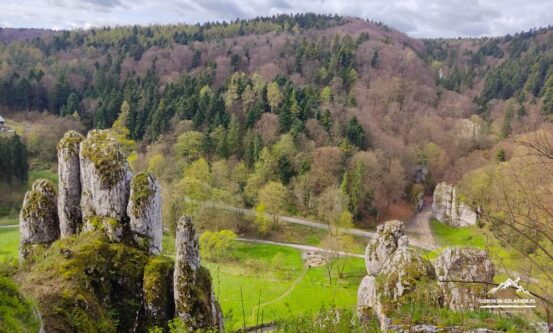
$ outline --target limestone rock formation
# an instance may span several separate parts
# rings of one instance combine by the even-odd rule
[[[407,236],[402,236],[398,241],[398,248],[386,262],[381,271],[379,276],[383,277],[382,282],[377,286],[377,290],[390,300],[397,301],[404,295],[414,291],[418,283],[432,281],[436,280],[434,269],[430,261],[416,253],[408,247],[408,241]]]
[[[210,328],[222,330],[223,325],[222,314],[220,307],[214,296],[209,271],[200,266],[199,247],[194,227],[190,218],[185,216],[178,221],[175,241],[176,247],[176,259],[174,275],[174,290],[175,308],[176,316],[182,319],[187,326],[193,329],[206,328]]]
[[[128,218],[126,213],[130,191],[131,172],[127,160],[117,139],[107,131],[95,130],[88,133],[87,139],[80,143],[80,167],[82,191],[81,200],[81,207],[86,230],[93,230],[103,226],[111,240],[120,240],[123,234],[123,226]]]
[[[113,328],[123,332],[144,332],[156,326],[166,330],[169,321],[177,316],[191,329],[208,329],[223,330],[222,312],[213,292],[209,270],[200,266],[199,245],[191,219],[185,217],[178,223],[176,239],[177,264],[163,256],[151,256],[161,252],[162,232],[161,189],[153,174],[144,172],[132,177],[125,155],[115,135],[108,131],[91,131],[85,139],[76,132],[68,132],[58,145],[60,191],[59,206],[55,186],[47,180],[37,180],[25,197],[20,215],[20,256],[23,261],[32,255],[35,248],[41,247],[41,254],[51,265],[34,265],[34,261],[28,260],[21,273],[21,278],[31,285],[38,283],[37,278],[44,287],[26,289],[37,302],[46,331],[80,331],[82,327]],[[63,219],[62,236],[76,235],[67,238],[53,246],[49,246],[61,236],[58,210]],[[112,318],[109,309],[118,309],[117,318]]]
[[[25,260],[32,251],[33,245],[49,245],[59,238],[59,221],[57,213],[57,198],[54,184],[48,180],[40,179],[34,182],[31,190],[26,193],[24,199],[20,213],[20,220],[19,224],[20,234],[20,245],[19,254],[20,260]]]
[[[161,253],[162,247],[162,238],[163,234],[162,225],[161,198],[161,189],[155,177],[152,173],[146,171],[135,175],[132,179],[131,184],[130,197],[127,212],[130,219],[130,227],[134,238],[137,243],[142,245],[150,251],[150,253],[157,254]]]
[[[435,269],[444,297],[444,304],[453,310],[470,309],[477,307],[479,298],[485,298],[488,290],[489,283],[492,283],[495,273],[495,268],[486,251],[482,250],[463,248],[448,248],[441,252],[435,263]]]
[[[375,316],[378,320],[383,331],[389,330],[392,321],[390,317],[395,310],[416,298],[420,297],[431,303],[438,304],[437,288],[425,288],[429,285],[435,284],[436,279],[433,266],[430,262],[408,247],[408,238],[404,234],[404,227],[402,221],[391,221],[378,227],[376,237],[369,242],[367,247],[365,257],[368,274],[363,280],[358,290],[358,300],[357,309],[358,315],[363,322]],[[416,289],[421,287],[426,289],[423,296],[415,295]]]
[[[398,246],[398,240],[404,233],[404,226],[402,222],[397,220],[390,221],[383,225],[379,225],[377,228],[377,236],[369,241],[365,251],[365,258],[368,274],[375,276],[380,272],[384,263],[396,250]]]
[[[474,225],[477,221],[477,214],[469,207],[460,201],[456,193],[456,189],[455,187],[444,182],[440,182],[436,187],[434,191],[432,208],[434,217],[443,222],[452,226],[460,227]]]
[[[61,140],[57,146],[58,162],[58,176],[59,180],[58,193],[58,212],[60,227],[60,233],[62,238],[68,236],[73,235],[78,233],[82,226],[82,215],[80,206],[81,194],[80,168],[79,157],[80,144],[84,138],[82,135],[74,131],[68,131]]]
[[[380,304],[377,300],[376,287],[376,280],[375,276],[368,275],[363,278],[358,289],[357,296],[357,306],[358,316],[363,320],[370,319],[373,315],[373,311],[377,313],[381,311],[381,307],[377,309]],[[378,314],[377,317],[381,317]]]

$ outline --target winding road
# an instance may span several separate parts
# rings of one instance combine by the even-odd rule
[[[422,212],[415,215],[406,225],[406,230],[411,233],[411,237],[409,238],[409,242],[412,246],[427,250],[433,250],[439,247],[434,240],[430,229],[431,207],[426,207]],[[315,228],[328,230],[328,225],[318,222],[301,218],[281,215],[279,215],[278,218],[280,222],[295,224]],[[215,208],[238,212],[246,215],[255,216],[256,212],[250,209],[240,208],[221,203],[211,202],[204,202],[202,205]],[[371,239],[377,234],[377,233],[354,228],[339,228],[339,231],[343,233]],[[272,215],[266,213],[267,217],[272,217]]]
[[[410,242],[414,244],[413,239],[425,245],[432,249],[438,248],[439,246],[434,237],[430,226],[430,222],[432,217],[432,209],[430,205],[426,205],[421,212],[414,215],[405,225],[405,229],[406,233],[410,238]]]

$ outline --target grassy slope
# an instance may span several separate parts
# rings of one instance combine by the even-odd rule
[[[435,238],[439,245],[444,247],[448,246],[471,247],[488,250],[494,263],[500,270],[496,276],[496,281],[503,281],[507,275],[503,271],[520,271],[520,265],[518,264],[522,258],[518,254],[503,247],[495,237],[488,231],[482,228],[476,226],[457,228],[449,226],[435,219],[431,219],[431,228]],[[429,254],[431,258],[438,256],[438,251]]]
[[[364,260],[357,258],[346,259],[345,278],[329,284],[326,267],[304,269],[300,252],[294,249],[277,246],[260,244],[248,244],[236,243],[229,259],[219,264],[204,261],[204,265],[211,271],[215,290],[220,300],[225,317],[226,328],[237,329],[243,325],[245,316],[246,325],[253,325],[261,321],[266,322],[305,314],[316,313],[323,307],[329,307],[333,305],[340,308],[346,308],[353,310],[356,303],[356,294],[359,283],[365,273]],[[258,312],[257,308],[258,304],[262,305]],[[242,310],[242,301],[244,305]]]

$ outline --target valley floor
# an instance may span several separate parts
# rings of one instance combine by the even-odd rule
[[[203,264],[210,270],[216,295],[221,303],[227,328],[234,330],[247,326],[270,322],[278,319],[318,313],[323,308],[334,307],[355,310],[357,288],[366,271],[360,246],[346,256],[333,260],[330,266],[310,267],[303,262],[302,253],[322,248],[317,230],[321,230],[321,226],[306,225],[302,223],[284,227],[281,234],[290,236],[291,240],[283,236],[275,241],[240,239],[234,242],[230,251],[222,258],[217,261],[203,260]],[[517,258],[506,250],[487,232],[475,226],[467,228],[451,228],[430,217],[432,212],[427,207],[407,224],[407,234],[434,246],[467,246],[479,248],[488,248],[498,269],[496,280],[501,280],[508,275],[517,274]],[[14,262],[17,258],[19,232],[16,225],[5,225],[14,219],[3,219],[0,224],[0,262]],[[431,260],[437,257],[439,249],[426,251]],[[305,238],[301,245],[302,239],[295,237],[298,232],[304,234],[312,234],[312,238]],[[171,237],[166,237],[164,246],[168,249],[173,249]],[[168,257],[175,254],[167,252]],[[360,237],[361,243],[365,237]]]

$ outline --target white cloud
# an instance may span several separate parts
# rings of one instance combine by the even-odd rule
[[[383,0],[360,1],[326,0],[163,0],[156,1],[138,0],[2,0],[0,7],[0,25],[21,27],[68,28],[113,25],[186,22],[191,23],[227,20],[271,15],[281,13],[313,12],[338,14],[366,18],[383,22],[397,29],[416,37],[445,37],[499,35],[527,30],[534,27],[545,26],[553,22],[553,2],[549,0],[535,0],[522,2],[517,0]]]

